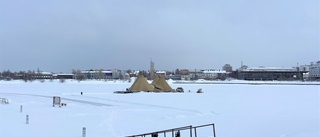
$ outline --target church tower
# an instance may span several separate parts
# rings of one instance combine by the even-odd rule
[[[150,72],[149,73],[151,81],[152,80],[154,79],[154,63],[151,58],[150,63]]]

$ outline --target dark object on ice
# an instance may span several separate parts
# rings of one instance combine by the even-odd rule
[[[184,92],[184,89],[182,87],[178,87],[176,90],[176,92]]]
[[[83,95],[83,92],[81,92],[81,95]]]
[[[61,106],[67,106],[67,104],[65,103],[61,103]]]
[[[197,93],[203,93],[202,89],[200,89],[202,88],[198,89]]]

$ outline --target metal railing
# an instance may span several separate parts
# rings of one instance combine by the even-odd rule
[[[209,124],[192,127],[194,128],[194,131],[195,137],[197,137],[197,128],[205,127],[210,126],[212,126],[213,134],[214,137],[216,137],[216,134],[215,127],[214,123],[210,124]]]
[[[213,137],[217,137],[216,136],[215,126],[214,123],[210,124],[209,124],[197,126],[191,126],[193,125],[181,127],[175,128],[164,130],[158,131],[147,133],[134,135],[128,136],[126,137],[144,137],[148,136],[153,137],[158,137],[159,135],[163,135],[163,137],[167,137],[167,133],[171,133],[171,137],[180,137],[180,131],[187,130],[189,130],[189,136],[192,137],[193,137],[193,133],[194,133],[194,137],[197,137],[197,129],[200,128],[205,127],[212,126],[213,136]]]

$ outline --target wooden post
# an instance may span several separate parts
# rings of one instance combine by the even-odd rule
[[[86,128],[84,127],[83,126],[82,137],[86,137]]]
[[[23,111],[23,106],[21,104],[20,109],[20,113],[24,112]]]
[[[26,124],[29,124],[29,115],[26,115]]]

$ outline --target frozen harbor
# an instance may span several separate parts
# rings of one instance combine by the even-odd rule
[[[172,128],[184,126],[215,123],[216,129],[217,137],[233,137],[237,136],[246,137],[316,137],[320,136],[320,86],[316,85],[278,85],[220,84],[170,84],[172,88],[183,87],[186,93],[145,93],[123,94],[114,94],[113,92],[119,90],[124,90],[133,84],[122,81],[84,81],[80,82],[74,81],[67,81],[63,83],[56,81],[51,82],[47,81],[42,83],[37,81],[32,82],[12,81],[0,81],[0,98],[8,98],[9,104],[0,104],[0,136],[5,137],[19,137],[23,136],[34,137],[46,136],[47,137],[82,137],[82,128],[86,127],[87,133],[87,137],[115,137],[126,136]],[[59,96],[67,106],[60,107],[52,107],[52,96]],[[211,128],[204,128],[197,132],[199,137],[208,137],[213,136]],[[202,88],[203,94],[196,94],[196,90]],[[29,124],[26,124],[26,115],[29,115]],[[21,104],[23,107],[23,112],[19,112]],[[187,133],[182,132],[182,136]],[[83,95],[79,94],[83,91]]]

